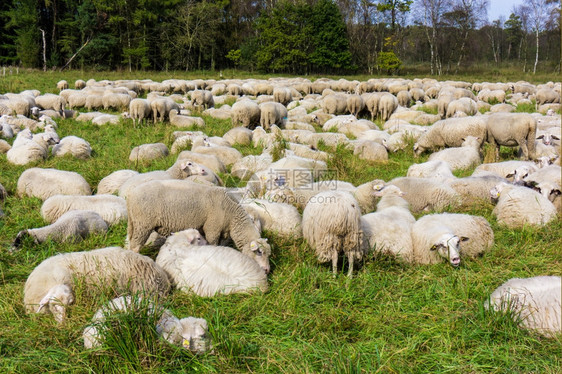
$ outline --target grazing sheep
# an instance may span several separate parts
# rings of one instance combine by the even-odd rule
[[[239,124],[237,123],[242,123],[243,126],[249,129],[253,129],[260,124],[261,116],[261,110],[259,105],[255,102],[251,100],[240,100],[233,104],[232,109],[232,125],[235,126]]]
[[[370,112],[371,116],[371,121],[373,121],[378,112],[378,109],[380,98],[382,94],[378,93],[369,93],[364,97],[365,105],[368,111]]]
[[[177,114],[179,110],[173,109],[169,113],[169,119],[171,124],[177,127],[190,127],[194,126],[197,127],[204,127],[205,125],[204,119],[200,117],[186,116]]]
[[[116,293],[143,293],[163,296],[168,293],[170,286],[167,274],[150,258],[119,247],[109,247],[82,252],[76,252],[60,254],[46,259],[37,266],[28,277],[24,289],[24,302],[27,313],[52,313],[57,322],[62,323],[66,316],[66,307],[74,302],[73,286],[76,279],[82,280],[85,284],[98,288],[104,285],[111,288]]]
[[[291,239],[297,239],[302,238],[302,219],[297,209],[293,206],[288,204],[271,202],[267,200],[259,199],[254,199],[248,200],[244,199],[240,201],[241,205],[244,209],[254,220],[259,222],[260,227],[265,230],[276,232],[280,237]]]
[[[193,243],[199,241],[192,232],[197,230],[191,229],[170,235],[160,250],[155,262],[165,270],[174,286],[183,291],[190,291],[202,297],[210,297],[220,294],[246,293],[258,290],[264,292],[268,290],[267,278],[266,274],[256,261],[233,248],[218,246]]]
[[[388,182],[388,184],[392,184],[398,187],[405,193],[404,198],[410,205],[412,212],[417,213],[431,211],[441,211],[449,207],[457,207],[461,201],[460,195],[452,188],[441,181],[428,178],[399,177]]]
[[[532,330],[546,337],[554,337],[562,332],[561,303],[561,297],[562,291],[561,287],[562,281],[560,276],[537,276],[529,278],[513,278],[504,283],[496,289],[484,303],[485,308],[488,309],[491,305],[494,310],[503,312],[510,311],[512,316],[523,328]]]
[[[28,237],[32,237],[35,243],[43,243],[49,239],[58,242],[77,242],[81,241],[92,234],[105,233],[108,229],[108,225],[97,212],[82,210],[71,210],[62,215],[52,224],[44,227],[32,229],[27,229],[19,232],[16,237],[13,243],[13,248],[20,248],[23,238]]]
[[[431,154],[429,158],[430,161],[435,160],[441,160],[445,162],[449,165],[451,171],[463,170],[468,169],[482,162],[480,151],[480,147],[483,139],[471,136],[467,136],[463,141],[460,147],[454,147],[445,149]]]
[[[31,168],[24,171],[20,176],[17,183],[17,194],[20,196],[26,196],[37,197],[44,201],[52,196],[59,194],[66,195],[91,195],[92,191],[86,180],[79,174],[75,172],[65,171],[54,169]]]
[[[61,157],[65,155],[70,154],[74,157],[80,159],[87,159],[91,157],[92,150],[90,144],[85,140],[81,138],[74,136],[68,136],[61,139],[59,143],[53,146],[52,152],[53,156],[57,157]]]
[[[173,232],[193,228],[202,230],[210,244],[217,245],[221,239],[232,238],[239,250],[244,254],[255,260],[265,271],[269,273],[269,258],[271,251],[269,244],[262,238],[244,209],[223,188],[203,186],[198,184],[174,180],[165,180],[147,182],[133,189],[127,198],[128,224],[127,236],[132,250],[138,252],[145,243],[152,231],[156,230],[160,235],[167,236]]]
[[[69,88],[68,82],[65,80],[60,80],[57,84],[57,89],[60,91],[64,90]]]
[[[139,146],[133,148],[129,156],[129,160],[135,162],[142,161],[153,160],[166,157],[169,153],[167,146],[163,143],[152,143],[150,144],[143,144]]]
[[[362,245],[362,235],[360,219],[361,213],[358,202],[349,192],[341,191],[327,191],[316,194],[315,199],[308,202],[303,212],[302,224],[304,237],[315,252],[320,262],[332,262],[332,271],[335,276],[337,272],[338,255],[342,252],[347,256],[349,264],[348,276],[352,277],[354,260],[361,260],[365,254],[365,250]]]
[[[506,146],[519,146],[523,154],[523,158],[526,160],[535,158],[536,121],[531,115],[523,113],[496,113],[488,116],[487,123],[487,140],[491,145],[495,147],[496,162],[499,158],[499,150],[501,145]]]
[[[206,90],[196,90],[191,93],[191,98],[194,106],[204,107],[206,109],[214,106],[214,101],[213,96],[211,92]]]
[[[279,103],[273,102],[266,102],[259,105],[260,111],[260,126],[267,130],[274,124],[282,128],[283,128],[286,121],[288,117],[288,112],[286,107]]]
[[[399,105],[403,107],[409,107],[411,102],[412,98],[409,92],[404,90],[397,93],[396,97]]]
[[[476,137],[484,141],[487,137],[488,132],[486,120],[481,117],[452,118],[435,122],[433,125],[429,126],[427,131],[420,136],[414,146],[414,153],[416,157],[426,150],[432,150],[445,147],[460,147],[464,139],[468,136]]]
[[[49,223],[54,222],[65,213],[72,210],[88,210],[99,214],[106,223],[111,226],[127,219],[126,201],[120,197],[112,195],[94,195],[90,196],[72,195],[54,195],[44,201],[41,207],[41,216]]]
[[[80,79],[76,80],[74,85],[76,90],[81,90],[86,87],[86,82],[83,80]]]
[[[365,103],[362,97],[359,95],[352,94],[347,97],[346,105],[347,107],[347,111],[351,114],[357,117],[358,116],[360,112],[362,112],[365,107]]]
[[[446,118],[455,117],[460,115],[464,115],[473,116],[477,111],[477,106],[475,101],[467,97],[463,97],[456,100],[451,101],[447,107],[446,114]]]
[[[155,123],[158,121],[162,122],[169,116],[169,112],[174,109],[179,112],[180,109],[177,103],[176,103],[170,98],[159,97],[151,101],[150,102],[151,109],[153,114],[153,122]]]
[[[58,95],[52,94],[44,94],[46,95],[39,96],[35,98],[35,103],[43,109],[50,109],[59,112],[61,115],[66,105],[66,100],[62,97]]]
[[[84,345],[86,349],[90,349],[101,346],[105,330],[109,327],[107,322],[123,313],[146,311],[149,316],[158,316],[156,323],[156,329],[157,333],[170,343],[180,346],[194,353],[204,353],[211,349],[211,340],[208,334],[208,325],[205,319],[192,317],[188,317],[180,319],[174,316],[171,311],[159,307],[155,307],[153,303],[138,296],[133,297],[129,296],[122,296],[112,300],[97,311],[94,315],[89,325],[84,329],[83,334]]]
[[[536,226],[543,226],[556,218],[557,212],[553,204],[545,197],[538,192],[526,187],[518,186],[506,183],[499,183],[490,192],[491,198],[498,201],[492,213],[496,216],[498,222],[510,228],[521,228],[527,225]]]
[[[549,88],[541,88],[543,89],[539,89],[536,93],[536,102],[537,106],[540,106],[546,103],[560,103],[560,94],[553,90]]]
[[[407,262],[413,262],[413,250],[412,241],[410,233],[415,220],[409,209],[409,203],[401,197],[405,195],[398,187],[391,185],[386,186],[379,184],[375,193],[381,199],[377,205],[377,212],[366,214],[361,217],[361,225],[364,235],[364,245],[368,246],[369,251],[373,250],[377,253],[384,253],[393,255]]]
[[[273,97],[274,101],[280,103],[285,106],[290,103],[293,99],[291,90],[287,87],[274,87],[273,90]]]
[[[380,114],[383,121],[387,121],[390,117],[392,113],[396,110],[398,106],[398,102],[397,98],[393,95],[389,93],[383,93],[379,100],[378,106],[378,110]]]
[[[384,161],[388,160],[388,153],[386,147],[378,143],[372,141],[364,140],[357,140],[352,143],[354,147],[354,155],[358,156],[361,159],[371,161]]]
[[[134,176],[140,174],[136,171],[132,170],[118,170],[103,178],[98,184],[97,190],[97,194],[115,194],[119,189],[125,181]]]
[[[134,127],[139,123],[143,123],[150,118],[151,114],[151,106],[149,100],[138,98],[134,98],[129,104],[129,113],[130,117],[133,121]]]
[[[322,107],[325,112],[329,114],[337,115],[344,114],[347,109],[347,99],[346,95],[340,94],[332,93],[325,96],[322,102]]]

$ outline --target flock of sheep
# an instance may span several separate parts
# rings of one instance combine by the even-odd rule
[[[44,201],[40,213],[50,225],[21,231],[14,240],[14,249],[22,246],[28,236],[35,241],[75,242],[125,220],[128,225],[124,248],[112,247],[51,256],[35,268],[25,284],[24,301],[28,313],[51,313],[57,321],[64,322],[67,306],[74,302],[74,283],[78,276],[95,285],[112,284],[121,296],[99,310],[83,334],[87,349],[102,343],[101,322],[117,310],[128,311],[137,308],[140,300],[164,297],[173,287],[207,297],[222,293],[267,291],[271,246],[261,232],[266,230],[288,239],[304,238],[320,262],[330,262],[335,275],[341,255],[346,256],[350,278],[356,263],[380,252],[408,263],[429,264],[447,262],[457,268],[465,257],[477,257],[494,246],[494,232],[484,217],[448,212],[480,200],[497,202],[493,212],[500,224],[512,228],[544,225],[559,218],[561,189],[560,150],[560,83],[552,84],[439,82],[432,79],[372,79],[367,81],[286,79],[267,80],[119,81],[76,81],[72,90],[64,80],[58,83],[59,94],[43,94],[35,90],[0,95],[0,151],[10,163],[21,165],[34,164],[19,176],[16,194],[37,197]],[[59,137],[56,131],[59,117],[109,126],[131,118],[134,126],[164,121],[179,128],[170,149],[164,143],[144,144],[131,150],[130,160],[151,160],[178,153],[177,160],[169,169],[143,173],[118,169],[100,181],[93,196],[91,187],[79,173],[37,167],[48,157],[68,156],[86,160],[93,154],[89,141],[75,136]],[[511,279],[491,294],[489,302],[497,310],[511,309],[524,320],[522,325],[547,336],[560,332],[561,277],[542,276],[528,279]],[[352,149],[356,158],[383,163],[393,153],[412,145],[416,155],[431,151],[428,162],[412,164],[406,175],[387,181],[377,179],[361,185],[330,179],[327,162],[331,154],[318,148],[343,145]],[[151,313],[158,313],[157,331],[167,340],[198,353],[211,348],[206,320],[190,317],[181,319],[151,303]],[[487,143],[493,147],[498,161],[500,146],[518,147],[520,160],[483,163],[482,148]],[[201,113],[218,119],[231,119],[232,127],[223,137],[207,137]],[[219,174],[229,173],[248,182],[243,188],[225,188]],[[263,154],[243,156],[233,145],[263,146]],[[539,113],[515,113],[516,104],[530,104],[535,101]],[[160,249],[155,261],[138,253],[144,245]],[[456,178],[452,172],[477,167],[470,177]],[[120,116],[93,110],[121,110]],[[0,202],[8,192],[0,185]],[[382,130],[371,120],[382,119]],[[142,298],[125,296],[143,291]]]

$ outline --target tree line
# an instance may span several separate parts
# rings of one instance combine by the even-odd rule
[[[432,74],[459,73],[472,64],[515,62],[526,71],[560,71],[560,3],[555,0],[527,0],[523,5],[513,8],[508,19],[487,20],[488,0],[2,0],[0,7],[0,64],[49,69],[71,68],[76,69],[191,70],[236,68],[274,73],[308,74],[367,73],[392,73],[399,70],[404,64],[425,66]]]

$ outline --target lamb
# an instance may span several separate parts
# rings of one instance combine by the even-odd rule
[[[210,244],[217,245],[221,239],[227,239],[231,237],[240,251],[244,254],[255,260],[265,272],[269,272],[269,257],[272,251],[268,243],[262,238],[244,209],[230,196],[226,190],[219,187],[211,187],[175,180],[165,180],[147,182],[133,189],[127,198],[128,224],[127,238],[133,251],[138,252],[154,229],[161,235],[166,236],[173,232],[190,228],[201,229]]]
[[[56,194],[71,195],[91,195],[92,191],[86,180],[79,174],[75,172],[65,171],[54,169],[31,168],[24,171],[20,176],[17,183],[17,195],[22,196],[38,197],[43,201]]]
[[[449,207],[456,207],[460,205],[461,201],[460,195],[451,187],[441,181],[438,181],[427,178],[399,177],[388,182],[388,184],[392,184],[398,187],[405,193],[404,198],[410,205],[412,212],[417,213],[431,211],[441,211]]]
[[[446,118],[454,117],[460,115],[464,114],[469,116],[473,116],[477,111],[477,107],[475,101],[467,97],[463,97],[456,100],[451,101],[447,107]]]
[[[414,147],[414,155],[418,156],[426,150],[431,150],[446,147],[461,147],[464,138],[468,136],[473,136],[482,140],[487,139],[488,130],[486,120],[481,117],[466,117],[462,118],[454,118],[437,121],[433,125],[429,126],[427,131],[420,136]]]
[[[496,113],[488,116],[487,123],[487,140],[491,145],[495,147],[496,162],[499,158],[499,150],[501,145],[506,146],[519,146],[523,154],[523,158],[526,160],[535,158],[536,121],[531,115],[523,113]]]
[[[150,301],[141,297],[122,296],[112,300],[97,311],[94,315],[89,325],[84,329],[83,334],[84,345],[86,349],[90,349],[101,346],[103,342],[103,336],[106,332],[114,318],[118,318],[119,313],[129,313],[133,312],[146,311],[149,316],[154,317],[157,333],[170,343],[181,346],[189,350],[193,353],[203,353],[211,349],[211,341],[208,335],[208,324],[203,318],[188,317],[180,319],[174,316],[172,312],[167,309],[157,307]]]
[[[76,252],[60,254],[46,259],[37,266],[28,277],[24,289],[24,302],[27,313],[51,313],[58,323],[64,322],[66,315],[66,307],[74,302],[73,286],[76,279],[82,279],[85,284],[99,288],[101,284],[110,287],[115,293],[144,293],[150,295],[164,296],[168,293],[170,286],[167,274],[153,260],[140,254],[117,247],[109,247],[82,252]]]
[[[365,254],[365,250],[362,245],[361,216],[361,211],[358,203],[349,192],[341,191],[326,191],[316,194],[314,201],[309,201],[304,210],[302,223],[303,231],[303,236],[317,255],[319,262],[332,262],[332,270],[334,277],[337,272],[338,256],[342,252],[347,256],[349,264],[348,277],[352,276],[354,261],[362,259]]]
[[[160,249],[156,262],[165,270],[174,286],[183,291],[190,291],[202,297],[210,297],[220,294],[247,293],[257,290],[264,292],[268,290],[267,275],[255,260],[232,248],[212,245],[206,245],[205,239],[199,239],[200,235],[197,230],[189,229],[171,235]]]
[[[149,101],[145,99],[137,98],[131,100],[129,104],[129,113],[130,117],[133,121],[134,127],[139,123],[147,122],[145,121],[150,118],[152,109]]]
[[[105,177],[98,183],[97,194],[115,194],[119,189],[124,182],[130,178],[134,176],[139,174],[137,171],[124,169],[116,171]]]
[[[482,159],[480,153],[480,147],[483,139],[471,136],[467,136],[463,141],[460,147],[454,147],[445,149],[430,155],[429,160],[441,160],[445,162],[449,165],[451,171],[464,170],[468,169],[482,162]]]
[[[393,95],[389,93],[383,93],[379,99],[378,108],[380,114],[383,121],[387,121],[398,106],[398,102],[397,98]]]
[[[60,140],[60,142],[53,147],[52,152],[53,156],[57,157],[61,157],[65,155],[70,154],[74,157],[80,159],[87,159],[91,157],[92,150],[90,144],[85,140],[81,138],[74,136],[67,136]]]
[[[387,253],[397,257],[407,262],[413,262],[413,247],[410,233],[415,220],[409,210],[409,203],[401,197],[405,194],[398,187],[391,185],[385,186],[381,184],[377,186],[375,194],[381,198],[377,206],[377,212],[366,214],[361,217],[361,225],[364,235],[364,245],[368,246],[369,251],[373,250],[377,253]]]
[[[133,148],[129,156],[129,160],[136,162],[140,161],[153,160],[166,157],[169,153],[167,146],[163,143],[152,143],[150,144],[143,144],[139,146]]]
[[[510,228],[521,228],[527,225],[536,226],[543,226],[556,218],[557,212],[553,204],[545,197],[538,192],[526,187],[518,186],[506,183],[499,183],[490,192],[491,198],[498,201],[492,212],[496,217],[498,222]]]
[[[84,210],[70,210],[58,218],[55,223],[44,227],[32,229],[27,229],[19,232],[16,237],[13,243],[13,250],[20,247],[24,238],[29,237],[33,238],[34,242],[38,244],[50,240],[57,242],[77,242],[81,241],[90,235],[95,234],[106,233],[108,229],[107,223],[103,220],[101,216],[95,212]]]
[[[58,95],[50,94],[44,94],[46,95],[39,96],[35,98],[35,103],[43,109],[52,109],[58,112],[62,115],[64,109],[66,105],[66,100],[62,97]]]
[[[546,337],[554,337],[562,332],[561,303],[561,286],[562,282],[560,276],[537,276],[529,278],[513,278],[504,283],[496,289],[484,303],[485,308],[488,309],[491,305],[494,310],[503,312],[510,311],[512,316],[523,328],[532,330]]]
[[[266,102],[259,105],[260,111],[260,126],[267,130],[274,124],[282,128],[284,125],[288,117],[288,112],[286,107],[279,103],[273,102]]]
[[[206,109],[214,106],[214,101],[213,96],[211,92],[206,90],[196,90],[191,93],[191,98],[194,106],[204,107]]]
[[[205,125],[203,118],[199,117],[186,116],[178,114],[178,110],[172,109],[169,113],[170,124],[171,124],[177,127],[193,127],[191,126],[200,127],[204,127]]]
[[[240,204],[244,209],[255,221],[259,222],[259,225],[262,229],[275,232],[281,237],[291,239],[297,239],[302,238],[302,218],[297,209],[293,206],[288,204],[271,202],[267,200],[259,199],[253,199],[249,200],[243,199]]]
[[[70,195],[54,195],[45,200],[41,207],[41,214],[45,221],[50,223],[58,220],[64,213],[74,210],[87,210],[92,211],[100,215],[105,222],[110,226],[114,225],[122,221],[127,219],[127,213],[125,200],[120,197],[112,195],[94,195],[90,196]]]
[[[238,101],[232,105],[232,125],[235,126],[240,122],[245,128],[253,129],[260,124],[261,114],[261,110],[259,105],[255,102],[247,99],[245,100]]]

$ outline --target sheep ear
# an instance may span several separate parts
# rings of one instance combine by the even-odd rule
[[[509,173],[511,174],[507,174],[506,177],[506,178],[510,178],[515,176],[515,173]]]
[[[544,135],[541,135],[536,138],[537,139],[543,139],[544,137]]]
[[[551,135],[551,138],[556,140],[560,140],[560,138],[554,135]]]
[[[188,161],[184,161],[180,163],[180,169],[185,171],[187,169]]]
[[[459,241],[461,242],[465,242],[470,240],[468,237],[462,236],[460,238],[459,236]]]
[[[402,196],[400,197],[407,195],[406,192],[402,191],[400,191],[399,196]]]
[[[429,249],[432,251],[434,251],[438,249],[441,245],[442,244],[435,244]]]

